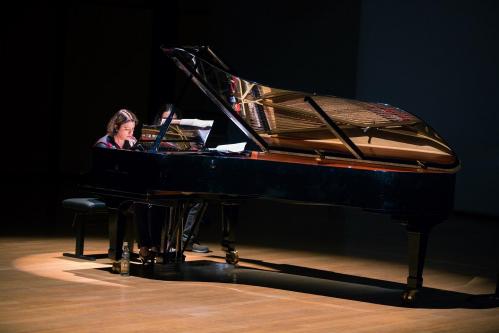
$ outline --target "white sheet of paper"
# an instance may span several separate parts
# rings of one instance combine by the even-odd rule
[[[228,153],[238,153],[244,151],[247,142],[243,142],[239,143],[231,144],[220,145],[214,148],[211,148],[208,150],[221,152]]]
[[[208,135],[210,134],[211,128],[211,127],[207,129],[198,129],[198,133],[201,138],[203,142],[203,144],[205,144],[207,140]]]
[[[209,120],[191,119],[181,119],[179,123],[181,125],[197,127],[201,128],[212,127],[214,120]]]

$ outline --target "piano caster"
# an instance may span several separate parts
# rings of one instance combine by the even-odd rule
[[[402,301],[404,305],[408,306],[412,306],[415,304],[416,300],[416,296],[419,291],[418,289],[408,289],[410,290],[406,290],[402,295]]]
[[[234,250],[232,251],[227,251],[226,254],[226,262],[229,264],[235,265],[239,262],[239,258],[238,251]]]

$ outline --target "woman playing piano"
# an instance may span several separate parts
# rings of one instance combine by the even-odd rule
[[[139,233],[139,256],[143,263],[149,262],[153,261],[158,250],[160,242],[161,224],[164,219],[164,213],[162,209],[158,209],[149,205],[140,203],[128,203],[125,208],[123,205],[120,209],[120,219],[124,219],[124,211],[129,210],[134,216],[134,220]],[[134,149],[137,140],[133,135],[135,127],[139,120],[134,113],[126,109],[121,109],[112,116],[107,125],[107,134],[101,138],[96,142],[95,147],[114,149]]]
[[[95,145],[96,147],[116,149],[131,149],[137,141],[133,134],[135,126],[138,122],[138,119],[134,113],[126,109],[120,109],[109,121],[107,127],[107,134],[98,140]]]

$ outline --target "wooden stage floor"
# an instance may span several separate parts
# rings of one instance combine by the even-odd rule
[[[382,260],[374,256],[351,253],[318,252],[247,244],[239,247],[241,262],[240,267],[234,268],[224,263],[223,254],[213,242],[209,244],[214,251],[207,254],[187,254],[188,263],[177,276],[167,272],[157,272],[155,278],[143,275],[139,265],[133,265],[133,275],[127,278],[110,273],[111,262],[106,258],[91,262],[62,257],[60,253],[74,249],[71,237],[48,238],[32,237],[0,237],[0,332],[239,332],[499,332],[499,308],[488,304],[477,306],[470,296],[491,293],[495,290],[494,272],[469,263],[446,261],[430,256],[425,273],[425,287],[417,308],[408,308],[400,306],[399,295],[406,278],[406,266],[402,260]],[[87,240],[86,247],[90,253],[102,253],[106,248],[106,240],[101,237]]]

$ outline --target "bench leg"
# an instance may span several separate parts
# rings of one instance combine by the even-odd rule
[[[87,256],[83,254],[84,252],[85,225],[84,221],[80,218],[78,218],[79,214],[76,213],[73,220],[73,225],[76,233],[75,238],[75,253],[63,253],[63,256],[94,261],[97,259],[91,256]]]

